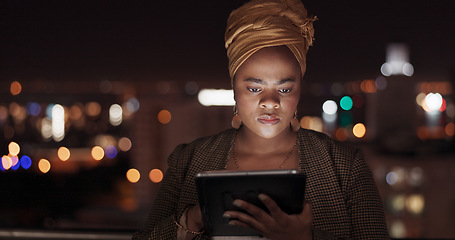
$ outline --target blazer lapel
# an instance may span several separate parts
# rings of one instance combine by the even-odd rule
[[[343,225],[349,232],[349,219],[343,193],[341,189],[340,183],[334,171],[335,166],[331,157],[327,142],[328,143],[329,139],[323,139],[322,137],[307,130],[303,129],[299,131],[299,163],[300,171],[306,174],[307,178],[307,183],[305,193],[305,199],[311,203],[312,205],[314,219],[313,223],[316,227],[322,223],[328,223],[331,225]]]

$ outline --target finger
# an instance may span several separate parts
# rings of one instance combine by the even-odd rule
[[[274,217],[281,217],[284,213],[275,201],[267,195],[262,193],[258,195],[258,198],[262,201],[269,211],[271,216]]]
[[[228,218],[230,219],[228,223],[234,225],[241,226],[253,229],[259,232],[261,231],[262,227],[261,225],[255,218],[248,214],[242,212],[234,211],[226,211],[223,215],[224,218]]]
[[[257,206],[248,202],[242,200],[236,199],[238,200],[234,200],[233,204],[238,207],[242,208],[255,218],[261,221],[267,219],[265,218],[270,217],[264,210]]]

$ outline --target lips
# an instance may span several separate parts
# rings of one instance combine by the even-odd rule
[[[263,124],[268,125],[275,125],[279,123],[280,121],[280,117],[279,119],[276,115],[272,115],[264,114],[266,115],[262,115],[256,119],[258,120],[257,121]]]

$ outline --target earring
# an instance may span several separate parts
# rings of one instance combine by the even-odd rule
[[[240,117],[238,115],[238,109],[237,111],[236,106],[234,106],[234,115],[231,122],[232,127],[236,129],[239,129],[242,123]]]
[[[301,125],[300,127],[300,123],[297,116],[297,111],[295,111],[294,116],[290,123],[291,127],[292,130],[296,132],[300,129]]]

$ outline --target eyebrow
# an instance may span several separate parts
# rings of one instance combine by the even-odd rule
[[[248,82],[253,82],[258,84],[265,85],[265,81],[261,80],[262,79],[254,78],[251,77],[246,79],[243,81]],[[283,79],[276,83],[275,85],[279,85],[289,82],[295,82],[295,80],[290,78],[285,78],[287,79]]]

